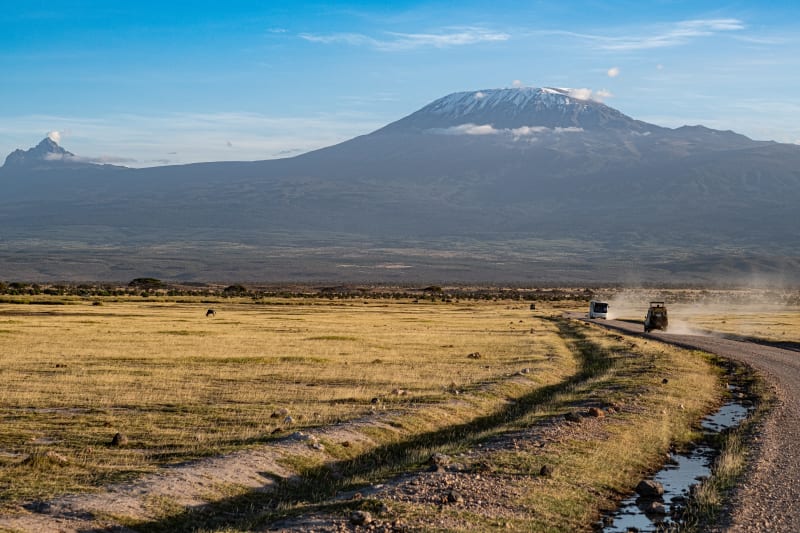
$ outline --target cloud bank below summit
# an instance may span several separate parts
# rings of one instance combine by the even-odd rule
[[[426,131],[429,133],[448,135],[509,135],[517,139],[525,137],[531,137],[538,134],[545,134],[552,133],[556,134],[584,132],[583,128],[577,127],[560,127],[550,128],[543,126],[525,126],[517,128],[496,128],[489,124],[478,125],[478,124],[468,123],[447,128],[432,128]]]

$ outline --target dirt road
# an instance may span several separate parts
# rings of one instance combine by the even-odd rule
[[[734,532],[800,532],[800,514],[796,507],[800,497],[800,351],[785,349],[712,336],[676,334],[655,331],[645,336],[689,348],[701,350],[747,363],[763,373],[766,379],[775,386],[779,401],[778,407],[762,429],[754,445],[754,461],[744,482],[738,489],[734,501],[730,522],[722,529]],[[641,324],[612,320],[592,320],[592,322],[628,333],[643,334]]]

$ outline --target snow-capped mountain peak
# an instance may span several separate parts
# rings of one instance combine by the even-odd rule
[[[501,107],[510,106],[522,109],[532,105],[542,108],[565,107],[578,104],[569,95],[568,90],[561,89],[522,87],[523,88],[498,89],[453,93],[437,100],[422,109],[424,111],[444,115],[456,116],[471,113],[477,110],[484,110]]]
[[[520,87],[519,88],[489,89],[453,93],[436,100],[412,114],[380,130],[382,132],[418,131],[453,128],[467,124],[507,129],[531,127],[564,128],[580,128],[584,130],[596,130],[609,129],[642,132],[649,130],[652,126],[635,120],[608,106],[591,98],[591,91],[582,89]]]

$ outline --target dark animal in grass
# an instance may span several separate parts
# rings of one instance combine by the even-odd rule
[[[206,317],[213,317],[216,315],[216,311],[213,309],[208,309],[206,312]]]

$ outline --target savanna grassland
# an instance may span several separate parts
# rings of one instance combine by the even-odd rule
[[[537,366],[536,379],[544,382],[574,370],[572,363],[551,363],[547,356],[567,351],[556,334],[518,305],[476,303],[468,305],[282,301],[214,304],[217,316],[205,318],[208,302],[105,302],[99,306],[83,301],[65,300],[66,305],[0,305],[0,402],[5,426],[0,439],[2,463],[0,496],[4,501],[90,487],[151,470],[156,466],[266,442],[279,430],[329,424],[374,412],[373,398],[380,398],[380,410],[443,402],[455,391],[469,391],[524,367]],[[68,456],[71,466],[43,476],[18,465],[19,459],[42,447]],[[130,445],[123,449],[108,446],[117,431],[127,435]],[[467,358],[469,353],[481,353],[481,359]]]
[[[423,468],[432,453],[463,454],[510,433],[566,424],[572,428],[545,448],[503,449],[466,467],[518,487],[518,496],[505,495],[520,511],[519,517],[502,522],[518,530],[585,530],[648,472],[659,465],[670,448],[680,447],[698,437],[697,423],[724,395],[719,366],[708,356],[640,338],[620,335],[562,317],[564,310],[583,309],[584,302],[539,302],[535,311],[521,301],[247,298],[80,298],[28,297],[0,304],[0,420],[0,514],[15,514],[23,502],[98,490],[105,485],[135,479],[169,465],[238,450],[270,447],[294,432],[377,419],[386,421],[392,430],[364,429],[372,444],[352,446],[326,441],[323,454],[285,459],[283,464],[299,478],[267,501],[230,487],[221,495],[209,494],[210,511],[189,517],[180,506],[166,505],[149,516],[115,516],[114,521],[146,530],[216,529],[241,530],[264,527],[277,519],[327,509],[327,500],[338,493]],[[436,528],[432,517],[442,516],[439,505],[396,504],[393,513]],[[452,507],[443,529],[460,530],[459,516],[477,529],[496,527],[496,518]],[[590,406],[606,414],[574,427],[562,417],[575,412],[582,419]],[[217,516],[228,514],[234,492],[238,518],[220,526]],[[556,467],[556,473],[544,481],[538,473],[544,463]],[[118,431],[128,438],[123,447],[110,444]],[[354,509],[370,503],[364,500],[351,502]],[[208,307],[216,309],[216,317],[204,316]]]

